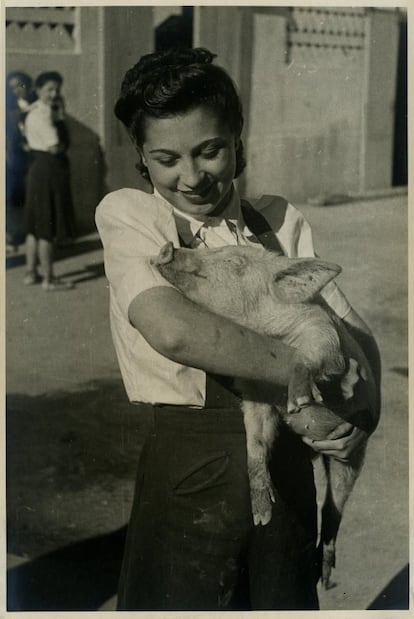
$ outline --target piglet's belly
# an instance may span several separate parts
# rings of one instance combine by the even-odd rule
[[[285,424],[294,432],[302,436],[305,436],[313,440],[325,440],[328,434],[332,431],[343,421],[330,410],[319,404],[315,404],[304,408],[300,412],[289,414],[286,413],[282,415]]]

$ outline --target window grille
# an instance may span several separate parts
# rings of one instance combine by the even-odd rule
[[[366,8],[334,8],[314,7],[310,8],[294,7],[289,9],[289,18],[287,22],[287,45],[289,62],[299,57],[305,59],[307,55],[311,57],[331,56],[337,53],[347,55],[361,53],[365,45],[365,26]]]
[[[11,52],[38,53],[79,53],[79,7],[8,7],[6,11],[6,49]]]

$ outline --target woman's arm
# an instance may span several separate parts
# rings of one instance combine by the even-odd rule
[[[201,369],[207,372],[260,381],[287,387],[296,358],[296,350],[276,339],[261,335],[210,312],[188,300],[176,289],[168,287],[154,287],[140,293],[129,305],[129,318],[131,323],[157,352],[176,362]],[[303,393],[296,397],[307,397],[312,400],[311,385],[306,385]]]

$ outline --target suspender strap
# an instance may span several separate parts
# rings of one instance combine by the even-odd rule
[[[280,255],[285,255],[275,233],[278,231],[284,222],[287,205],[286,199],[276,196],[263,196],[259,200],[255,202],[256,209],[250,203],[245,200],[241,200],[241,208],[244,219],[249,229],[266,249],[270,250]],[[240,399],[235,394],[232,388],[233,378],[206,373],[206,397],[205,408],[215,408],[238,407]],[[257,209],[256,207],[267,208],[272,206],[272,220],[275,226],[273,230],[265,217]],[[180,247],[188,247],[180,236],[179,235]]]
[[[256,236],[259,241],[265,248],[274,252],[281,256],[285,254],[277,238],[276,234],[283,224],[288,203],[284,198],[280,196],[265,195],[254,201],[254,208],[247,200],[241,199],[241,208],[245,222],[250,231]],[[260,211],[268,208],[272,206],[272,219],[274,226],[273,229]],[[179,235],[180,247],[188,247],[180,236]]]
[[[179,244],[180,242],[180,247],[186,248],[190,248],[190,246],[184,242],[184,241],[180,235],[178,233]]]
[[[245,200],[241,200],[241,207],[244,219],[248,227],[264,247],[280,255],[284,255],[282,248],[276,236],[276,233],[282,225],[284,220],[288,202],[283,198],[279,196],[273,196],[265,195],[255,202],[255,207]],[[273,207],[272,214],[276,218],[275,225],[273,229],[258,208],[263,209],[270,207]]]

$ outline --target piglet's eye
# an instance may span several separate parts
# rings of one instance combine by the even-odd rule
[[[224,262],[232,266],[237,268],[241,268],[245,266],[246,262],[245,258],[241,256],[232,256],[225,259]]]

